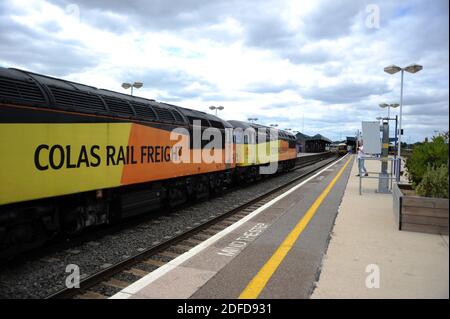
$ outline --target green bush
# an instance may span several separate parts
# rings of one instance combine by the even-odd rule
[[[448,167],[448,156],[449,148],[446,139],[442,136],[433,137],[432,142],[427,142],[415,146],[411,155],[406,161],[406,167],[408,171],[409,178],[415,188],[419,184],[427,171],[428,167],[434,167],[432,168],[440,167],[444,165]]]
[[[449,196],[449,173],[447,165],[443,165],[437,168],[429,166],[422,179],[420,183],[416,186],[416,191],[418,195],[429,197],[448,198]]]

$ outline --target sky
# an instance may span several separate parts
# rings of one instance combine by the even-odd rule
[[[333,140],[343,139],[361,129],[361,121],[375,121],[377,116],[387,116],[387,110],[379,107],[379,103],[400,103],[400,73],[391,75],[383,71],[384,67],[394,64],[403,67],[415,63],[423,65],[423,70],[414,74],[404,72],[403,141],[414,143],[449,128],[449,10],[447,0],[374,1],[356,0],[291,0],[127,0],[82,0],[76,1],[54,0],[1,0],[0,5],[0,66],[18,68],[124,93],[129,92],[120,87],[123,82],[142,81],[144,85],[135,95],[211,113],[209,106],[225,106],[218,115],[225,120],[245,120],[250,117],[258,117],[258,123],[301,131],[308,135],[321,134]],[[391,109],[391,116],[398,114],[399,109]]]

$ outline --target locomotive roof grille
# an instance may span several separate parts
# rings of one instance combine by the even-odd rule
[[[157,117],[155,111],[151,108],[152,107],[148,104],[137,102],[132,101],[131,104],[133,107],[135,111],[137,116],[141,116],[141,117],[150,119],[155,120]]]
[[[153,106],[158,116],[159,120],[164,121],[170,122],[174,122],[175,120],[175,119],[172,113],[169,109],[161,108],[162,107]]]
[[[213,120],[209,120],[210,123],[212,127],[222,129],[224,129],[224,125],[221,122]]]
[[[118,98],[106,96],[102,96],[103,99],[106,103],[109,110],[119,115],[132,116],[134,115],[134,113],[127,101]]]
[[[174,110],[172,110],[172,113],[175,118],[176,121],[182,123],[184,123],[184,120],[182,116],[178,111]]]
[[[208,127],[212,126],[208,120],[204,118],[201,118],[192,116],[188,116],[189,123],[193,126],[194,125],[194,121],[200,121],[200,123],[201,127]]]
[[[10,102],[18,100],[28,103],[46,103],[46,100],[42,92],[38,86],[33,82],[29,81],[19,81],[10,79],[0,78],[0,99]]]
[[[95,112],[107,112],[103,102],[99,96],[80,91],[76,91],[57,87],[49,86],[49,88],[55,100],[56,107],[59,107],[75,109],[80,109],[84,111]]]
[[[127,118],[131,118],[134,120],[163,122],[184,125],[187,123],[183,110],[178,106],[155,101],[151,99],[131,96],[117,92],[100,89],[90,86],[64,80],[17,69],[5,68],[0,67],[0,101],[7,103],[18,104],[23,104],[47,108],[66,109],[83,113],[107,115]]]

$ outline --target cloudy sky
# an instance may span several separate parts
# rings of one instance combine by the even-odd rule
[[[19,68],[122,92],[121,83],[125,81],[143,81],[145,86],[136,95],[209,112],[209,105],[225,106],[219,115],[225,119],[243,120],[256,116],[262,124],[278,123],[280,128],[290,128],[310,134],[320,133],[334,140],[354,134],[364,120],[372,120],[388,112],[378,107],[379,102],[398,103],[400,94],[400,74],[390,75],[382,71],[384,67],[393,64],[404,66],[414,63],[424,65],[423,70],[415,74],[405,73],[403,122],[407,141],[414,142],[441,130],[448,130],[449,122],[449,15],[448,0],[398,1],[327,0],[323,1],[241,0],[73,0],[20,1],[2,0],[0,4],[0,66]]]

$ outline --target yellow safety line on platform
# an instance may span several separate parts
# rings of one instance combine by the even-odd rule
[[[259,271],[242,292],[239,297],[241,299],[256,299],[259,295],[295,243],[302,232],[306,227],[315,214],[317,210],[332,188],[338,180],[353,157],[350,157],[338,173],[319,196],[294,228],[288,235],[270,258]]]

